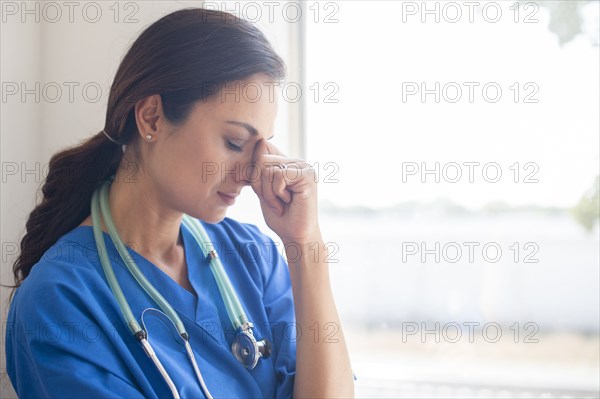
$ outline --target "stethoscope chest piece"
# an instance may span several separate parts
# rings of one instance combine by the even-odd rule
[[[249,369],[253,369],[257,364],[260,358],[268,358],[271,353],[271,345],[268,339],[257,341],[251,330],[252,324],[248,322],[247,324],[239,328],[231,348],[233,354],[240,363]]]

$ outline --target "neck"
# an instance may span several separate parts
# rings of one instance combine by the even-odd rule
[[[183,253],[183,243],[179,233],[183,214],[170,209],[144,176],[140,176],[135,182],[128,182],[127,177],[119,169],[109,191],[109,206],[113,221],[123,243],[150,260],[159,263],[177,265],[182,261]]]

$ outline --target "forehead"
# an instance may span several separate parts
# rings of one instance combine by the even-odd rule
[[[259,134],[266,138],[273,134],[273,128],[278,107],[277,97],[278,91],[277,83],[258,77],[254,77],[241,81],[230,82],[217,93],[199,104],[195,113],[199,118],[217,123],[224,123],[232,119],[252,125],[258,130]]]

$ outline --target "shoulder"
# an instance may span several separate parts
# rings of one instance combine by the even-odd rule
[[[49,320],[53,318],[60,318],[74,307],[82,307],[84,302],[97,302],[108,289],[94,262],[97,252],[85,229],[75,229],[60,238],[56,243],[46,250],[38,262],[34,264],[29,275],[16,291],[11,306],[11,311],[14,321],[25,320],[33,320],[37,317]]]
[[[213,232],[215,234],[226,236],[237,239],[241,239],[253,241],[267,241],[271,242],[273,241],[268,235],[263,232],[254,224],[241,222],[226,216],[222,221],[213,224],[205,222],[201,222],[209,232]]]
[[[143,397],[134,382],[144,383],[145,379],[133,380],[131,369],[125,365],[130,363],[130,350],[135,342],[126,340],[128,332],[107,284],[94,263],[88,234],[92,229],[80,228],[68,233],[47,250],[15,293],[10,307],[6,325],[6,342],[7,372],[19,396],[26,397],[109,397],[109,391],[122,393],[122,397]]]
[[[225,264],[235,258],[237,264],[244,264],[246,269],[256,283],[261,287],[265,287],[275,274],[284,275],[288,273],[287,265],[283,257],[283,253],[279,243],[274,241],[271,237],[259,229],[256,225],[237,221],[230,218],[224,218],[221,222],[213,224],[202,222],[218,251]]]
[[[259,229],[256,225],[248,223],[240,222],[230,218],[224,218],[221,222],[213,224],[202,222],[217,248],[225,248],[233,246],[238,253],[245,256],[243,260],[255,263],[260,261],[272,264],[281,258],[277,256],[279,252],[279,243],[275,242],[271,237]]]
[[[6,349],[13,369],[21,368],[26,371],[32,367],[38,368],[43,366],[28,364],[33,359],[51,359],[59,356],[63,359],[87,359],[93,364],[90,354],[102,352],[111,358],[114,364],[119,354],[110,352],[110,348],[117,344],[124,354],[127,343],[123,339],[127,331],[121,320],[118,306],[104,277],[100,272],[100,266],[95,264],[93,258],[97,256],[97,252],[92,252],[89,242],[88,232],[93,235],[90,229],[76,229],[76,234],[68,233],[47,250],[15,293],[8,312]],[[48,364],[42,367],[55,367]]]

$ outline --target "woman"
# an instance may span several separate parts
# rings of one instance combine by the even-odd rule
[[[251,24],[226,13],[201,9],[185,9],[167,15],[147,28],[133,44],[119,66],[108,100],[105,129],[82,144],[54,155],[43,188],[44,199],[29,216],[19,258],[14,265],[16,286],[7,324],[7,370],[19,397],[101,398],[178,397],[353,397],[353,381],[347,348],[332,295],[323,242],[317,218],[317,192],[314,171],[302,161],[287,158],[267,141],[272,135],[277,106],[269,92],[284,76],[285,66],[260,31]],[[196,241],[192,228],[182,222],[184,213],[196,219],[206,231],[251,324],[250,332],[263,352],[252,367],[241,363],[231,351],[239,332],[229,322],[227,305],[209,265],[213,261]],[[272,240],[252,225],[240,223],[224,216],[244,186],[250,186],[259,198],[265,222],[284,242],[287,264]],[[173,321],[144,290],[128,269],[131,262],[175,311],[186,333],[178,335]],[[136,320],[126,323],[124,308],[116,299],[97,238],[104,239],[111,269]],[[96,219],[93,207],[101,187],[106,187],[107,213]],[[117,239],[126,244],[131,261],[119,257]],[[144,341],[153,344],[157,359],[151,359]],[[107,228],[109,218],[115,224],[117,240]],[[135,339],[129,328],[139,323]],[[192,350],[186,357],[186,338]]]

